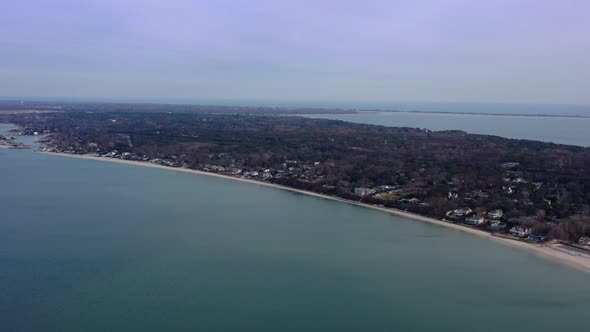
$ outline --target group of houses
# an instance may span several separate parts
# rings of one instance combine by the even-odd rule
[[[371,196],[375,195],[377,197],[385,197],[389,195],[398,194],[404,190],[396,186],[390,185],[381,185],[374,187],[370,188],[366,187],[356,187],[353,191],[355,195],[362,196]]]
[[[500,209],[491,210],[486,213],[476,213],[470,208],[464,207],[446,212],[446,216],[453,220],[458,220],[462,221],[466,224],[474,226],[480,226],[485,224],[489,224],[488,229],[491,231],[498,231],[507,227],[507,224],[501,220],[504,216],[504,212]],[[519,226],[515,226],[508,231],[512,236],[523,238],[529,236],[531,232],[530,228]]]
[[[501,219],[504,215],[503,211],[499,209],[493,210],[486,213],[473,213],[473,209],[466,207],[461,208],[449,211],[446,214],[447,217],[457,220],[464,220],[466,224],[475,225],[483,225],[483,224]]]
[[[492,210],[486,213],[476,213],[470,208],[464,207],[446,212],[447,217],[454,220],[460,220],[469,225],[476,226],[480,226],[489,223],[488,230],[494,232],[508,227],[507,223],[501,221],[504,216],[504,212],[500,209]],[[542,236],[533,234],[531,228],[520,225],[512,226],[507,233],[514,237],[526,239],[531,241],[540,242],[546,239]],[[579,243],[581,244],[582,242],[590,244],[590,238],[585,238],[584,240],[580,239]]]

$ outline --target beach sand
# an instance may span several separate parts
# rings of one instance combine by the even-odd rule
[[[178,168],[158,165],[151,163],[93,156],[94,155],[81,155],[61,153],[39,152],[44,154],[77,158],[99,161],[155,168],[171,171],[183,172],[221,178],[290,191],[315,197],[337,201],[379,211],[414,220],[431,223],[443,227],[445,227],[472,234],[495,241],[523,249],[543,257],[548,258],[571,267],[590,273],[590,254],[587,256],[568,251],[558,247],[558,244],[537,244],[515,240],[494,235],[485,231],[443,221],[400,210],[376,206],[312,192],[260,181],[196,170],[184,168]]]

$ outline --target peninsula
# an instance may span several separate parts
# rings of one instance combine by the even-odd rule
[[[587,251],[590,239],[590,149],[579,147],[471,134],[458,131],[435,132],[412,128],[398,128],[258,113],[223,114],[166,112],[164,107],[163,112],[87,112],[71,111],[44,113],[1,114],[0,121],[20,125],[22,135],[45,134],[41,151],[144,164],[203,172],[275,185],[391,211],[417,216],[496,237],[533,243],[547,243],[558,246],[573,255],[590,255]]]

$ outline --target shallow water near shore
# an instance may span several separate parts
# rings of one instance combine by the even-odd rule
[[[4,150],[0,150],[0,324],[5,331],[160,331],[164,330],[185,331],[367,331],[416,330],[492,331],[554,331],[583,327],[590,309],[590,276],[523,250],[464,233],[363,208],[271,188],[222,179],[143,167],[45,155],[25,150]]]

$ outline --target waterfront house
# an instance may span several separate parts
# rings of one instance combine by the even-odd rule
[[[481,225],[485,223],[485,219],[482,217],[478,215],[474,215],[467,217],[465,220],[466,223],[472,225]]]
[[[354,189],[354,193],[357,195],[363,196],[367,196],[372,195],[376,193],[376,190],[368,188],[360,187]]]
[[[581,237],[578,241],[578,243],[582,245],[586,245],[590,246],[590,237]]]
[[[392,185],[381,185],[374,188],[378,193],[388,192],[396,188]]]
[[[507,224],[502,222],[498,220],[493,220],[490,223],[490,227],[488,228],[492,231],[497,231],[506,228]]]
[[[467,215],[471,213],[472,213],[472,209],[465,207],[463,208],[453,210],[452,215],[455,218],[463,218]]]
[[[488,218],[493,219],[499,219],[503,217],[503,211],[499,209],[497,209],[495,210],[489,211],[487,214]]]
[[[525,237],[529,235],[531,231],[531,229],[520,226],[513,226],[509,231],[510,234],[517,237]]]
[[[411,199],[405,198],[401,198],[403,199],[399,199],[398,202],[403,205],[412,205],[420,203],[420,200],[416,198],[409,198]]]
[[[228,170],[229,173],[233,175],[240,175],[242,173],[242,169],[240,169],[236,167],[230,167]]]

